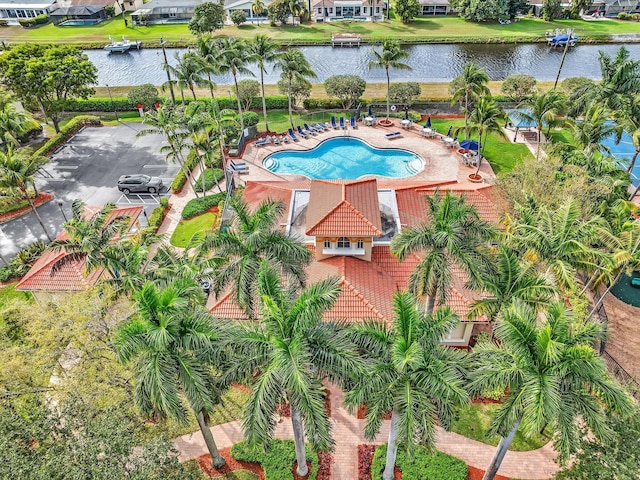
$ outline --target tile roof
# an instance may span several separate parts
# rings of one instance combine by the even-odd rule
[[[377,183],[375,179],[350,182],[340,181],[312,181],[311,185],[309,203],[307,209],[307,226],[306,234],[314,236],[339,235],[352,236],[382,236],[382,230]]]
[[[285,211],[283,212],[282,221],[286,221],[291,202],[291,198],[294,190],[298,189],[303,190],[309,190],[311,182],[308,180],[285,182],[281,181],[247,181],[243,195],[246,201],[251,205],[255,206],[261,202],[269,199],[279,201],[283,203],[285,207]]]
[[[68,254],[64,249],[57,251],[46,250],[16,286],[16,290],[31,291],[80,291],[89,289],[98,282],[105,270],[100,268],[85,274],[85,259],[70,261],[53,273],[53,265]],[[128,229],[129,231],[143,210],[142,206],[114,208],[107,218],[107,224],[118,217],[129,217]],[[85,206],[85,214],[88,219],[95,214],[103,207]],[[63,230],[55,239],[60,240],[65,240],[69,238],[67,232]]]

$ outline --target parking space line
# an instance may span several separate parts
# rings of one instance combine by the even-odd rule
[[[69,169],[77,169],[80,167],[76,165],[77,166],[55,166],[52,168],[60,170]]]

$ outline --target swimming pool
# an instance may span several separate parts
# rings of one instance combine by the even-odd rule
[[[629,163],[634,155],[636,150],[631,136],[625,131],[623,131],[620,142],[616,143],[615,134],[603,139],[602,144],[606,146],[610,149],[611,155],[617,159],[622,167],[626,169],[629,165]],[[631,174],[632,184],[637,185],[640,180],[640,161],[637,161]]]
[[[396,178],[411,176],[421,171],[424,166],[424,160],[418,155],[407,150],[396,148],[376,148],[357,138],[338,137],[325,140],[312,149],[306,150],[282,150],[268,155],[263,161],[263,166],[273,172],[281,174],[300,174],[312,179],[356,179],[365,175],[375,175]]]

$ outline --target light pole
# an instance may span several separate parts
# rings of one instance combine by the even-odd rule
[[[117,110],[113,102],[112,96],[111,92],[110,87],[107,83],[106,86],[107,87],[111,105],[114,112],[115,117],[116,121],[119,121]]]
[[[165,47],[165,41],[163,37],[161,37],[160,40],[160,44],[162,48],[164,59],[165,68],[167,75],[170,92],[172,101],[175,105],[175,97],[173,89],[171,77],[170,72],[168,68],[168,62]]]
[[[65,223],[69,221],[68,220],[65,213],[63,209],[64,202],[62,200],[58,200],[57,203],[65,221]]]

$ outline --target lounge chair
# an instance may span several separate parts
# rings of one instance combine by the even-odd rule
[[[353,117],[350,117],[350,127],[353,129],[358,129],[357,124],[355,116],[351,116]]]
[[[398,138],[402,136],[402,132],[398,131],[397,132],[393,132],[385,134],[385,137],[390,140],[396,138]]]
[[[335,129],[339,128],[338,127],[337,123],[336,125],[336,120],[334,116],[332,116],[331,119],[331,126]]]
[[[266,136],[266,137],[255,142],[256,147],[257,146],[261,146],[267,144],[271,142],[271,138],[270,136]]]
[[[329,130],[329,128],[326,124],[318,122],[313,125],[314,126],[319,129],[323,131],[325,131]]]
[[[340,117],[339,122],[340,128],[345,129],[347,128],[345,122],[344,117]]]
[[[249,173],[249,169],[246,163],[242,162],[239,164],[232,161],[231,160],[230,165],[229,165],[232,171],[238,173],[242,174],[245,173]]]
[[[308,138],[308,135],[304,132],[300,126],[297,126],[297,131],[300,136],[305,139]]]
[[[294,142],[299,140],[295,134],[292,128],[289,128],[288,131],[289,136]]]
[[[229,161],[230,165],[234,168],[248,168],[247,163],[243,161],[239,160],[235,161],[237,160],[230,159]]]
[[[320,132],[321,130],[313,126],[314,125],[310,126],[306,123],[303,124],[305,130],[315,135],[316,134]]]

